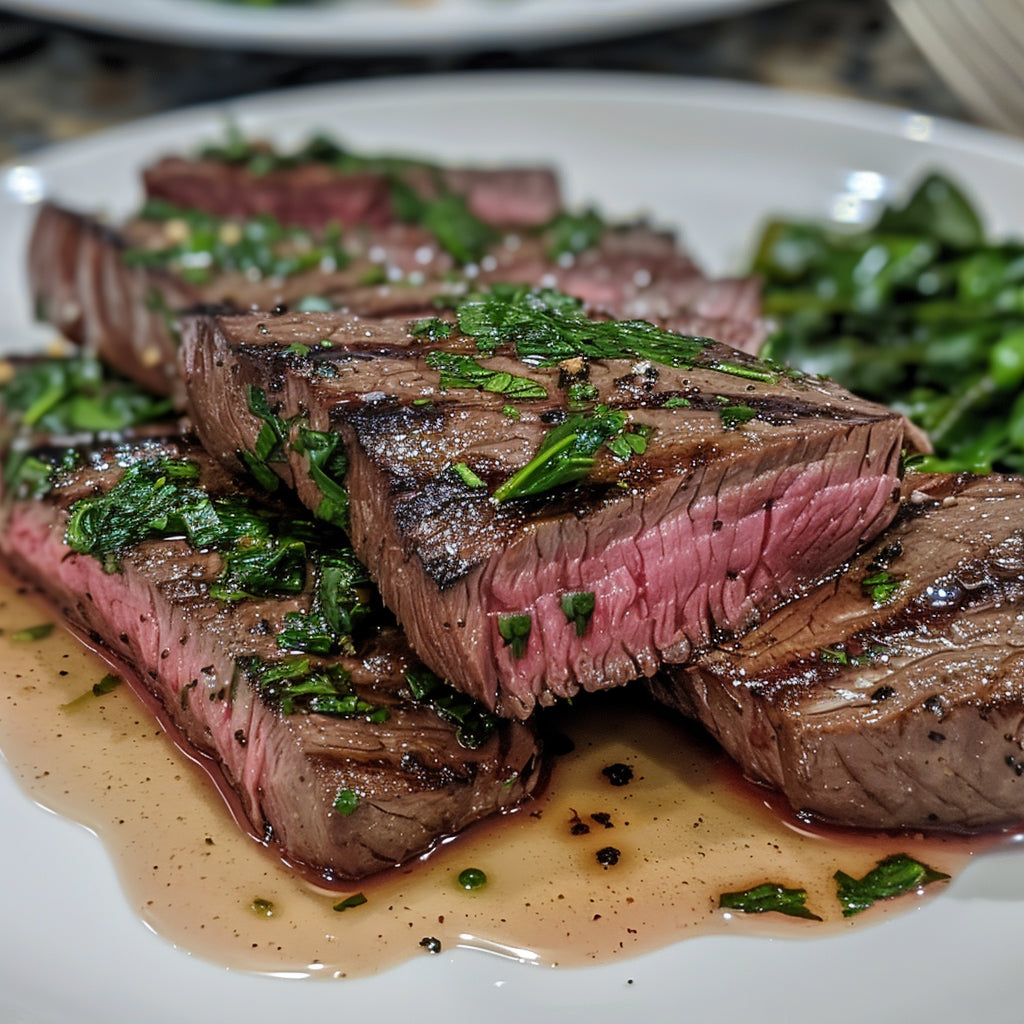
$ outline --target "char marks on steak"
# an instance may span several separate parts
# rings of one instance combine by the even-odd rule
[[[116,228],[47,202],[40,207],[29,246],[29,280],[37,315],[153,391],[175,393],[176,316],[181,311],[204,306],[268,310],[315,295],[352,314],[371,316],[428,314],[438,301],[463,291],[468,284],[452,257],[421,226],[399,224],[349,229],[341,240],[346,259],[281,276],[215,268],[201,278],[176,264],[131,259],[130,253],[150,253],[174,247],[185,222],[134,218]],[[732,346],[754,353],[766,337],[757,281],[750,278],[707,279],[669,236],[640,225],[605,230],[597,244],[567,260],[552,259],[546,234],[507,233],[473,271],[475,282],[512,281],[558,287],[585,300],[593,313],[656,320],[673,329],[716,337]]]
[[[778,788],[796,811],[843,825],[882,829],[981,829],[1021,824],[1024,814],[1024,481],[995,475],[981,478],[908,477],[908,495],[895,522],[845,569],[778,611],[747,636],[707,654],[691,669],[670,668],[650,684],[656,698],[702,721],[750,778]]]
[[[370,322],[335,314],[193,317],[184,322],[182,363],[192,417],[207,450],[233,466],[260,448],[273,424],[285,443],[266,462],[315,510],[325,498],[301,449],[303,429],[339,435],[349,460],[347,479],[351,539],[426,664],[503,715],[526,717],[538,704],[654,674],[662,661],[685,663],[724,632],[745,630],[799,587],[839,564],[889,523],[897,508],[898,462],[910,428],[902,416],[852,395],[831,382],[775,370],[714,343],[699,349],[698,365],[673,367],[641,358],[580,358],[549,366],[530,366],[506,343],[487,355],[453,325],[447,338],[414,337],[405,318]],[[591,402],[626,416],[624,436],[646,450],[623,457],[601,448],[584,481],[538,495],[497,502],[493,492],[533,458],[552,427],[572,413],[573,385],[583,383]],[[547,397],[511,403],[506,393],[444,385],[429,359],[471,355],[481,367],[539,384]],[[594,610],[586,622],[574,621],[562,604],[574,594],[594,594]],[[272,419],[251,405],[254,394],[267,397]]]
[[[309,611],[314,587],[311,569],[301,592],[223,601],[210,594],[226,563],[216,550],[194,548],[185,539],[151,539],[132,544],[120,554],[116,572],[97,557],[72,550],[64,538],[70,510],[79,499],[105,494],[135,466],[185,460],[199,467],[201,485],[209,496],[260,503],[193,444],[174,436],[103,450],[82,449],[78,467],[63,473],[45,498],[5,496],[0,552],[15,570],[39,586],[59,607],[67,620],[136,672],[190,744],[217,761],[258,836],[270,838],[288,860],[308,865],[326,878],[358,878],[407,860],[486,815],[515,807],[537,782],[539,750],[530,726],[500,721],[485,742],[471,750],[461,744],[456,721],[441,717],[429,703],[414,700],[406,674],[423,671],[399,630],[383,622],[366,631],[350,653],[298,656],[282,651],[276,639],[289,613]],[[343,693],[365,702],[350,717],[304,709],[301,694],[289,701],[287,687],[313,679],[308,670],[327,672]],[[264,669],[282,669],[284,678],[271,685]]]

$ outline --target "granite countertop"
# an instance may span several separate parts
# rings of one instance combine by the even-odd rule
[[[927,113],[967,119],[967,113],[929,67],[882,0],[790,0],[703,23],[621,39],[532,50],[492,50],[476,54],[376,57],[278,55],[156,43],[96,34],[0,12],[0,160],[12,159],[54,141],[77,137],[130,119],[204,101],[214,101],[286,86],[402,74],[428,74],[486,68],[616,69],[756,82],[789,89],[848,96],[915,108]]]

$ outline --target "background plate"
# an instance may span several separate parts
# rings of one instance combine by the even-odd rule
[[[377,978],[348,982],[302,982],[234,974],[190,957],[148,932],[125,901],[101,844],[87,831],[32,804],[3,770],[0,774],[0,809],[5,827],[0,867],[5,942],[0,967],[0,1019],[7,1024],[109,1024],[113,1021],[278,1024],[282,1019],[524,1022],[570,1019],[602,1024],[629,1019],[776,1024],[985,1020],[987,1024],[1020,1022],[1018,934],[1024,891],[1024,853],[1006,852],[978,859],[938,898],[874,927],[805,942],[726,937],[698,939],[612,966],[580,970],[546,970],[462,950],[414,961]],[[40,153],[30,164],[0,168],[0,304],[5,313],[4,349],[39,346],[50,333],[31,326],[22,263],[34,203],[45,193],[78,206],[126,213],[137,201],[136,171],[143,162],[221,135],[226,116],[246,130],[292,143],[315,129],[327,129],[357,147],[419,152],[448,159],[555,161],[575,202],[596,201],[609,214],[655,211],[660,222],[680,225],[697,257],[713,270],[739,269],[761,220],[773,211],[857,220],[933,166],[948,170],[971,188],[996,228],[1024,234],[1024,143],[906,112],[730,85],[642,77],[532,74],[389,81],[277,94],[160,117]]]
[[[475,49],[490,46],[502,48],[584,41],[684,23],[766,5],[779,0],[322,0],[318,3],[269,9],[251,8],[216,0],[1,0],[0,7],[15,12],[120,35],[240,49],[345,53]]]

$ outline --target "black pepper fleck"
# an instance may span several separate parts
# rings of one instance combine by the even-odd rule
[[[442,946],[440,940],[433,936],[429,936],[421,939],[419,943],[420,947],[425,949],[432,954],[437,954],[441,952]]]
[[[628,785],[632,780],[634,774],[632,767],[623,763],[615,763],[602,768],[602,774],[606,776],[611,784],[616,787]]]

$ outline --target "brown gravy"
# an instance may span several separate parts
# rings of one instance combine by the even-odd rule
[[[56,619],[52,609],[0,571],[0,746],[20,784],[39,803],[94,830],[106,846],[133,907],[165,939],[209,961],[247,971],[336,978],[372,974],[428,951],[422,940],[435,939],[443,950],[471,946],[546,965],[610,963],[693,936],[725,931],[810,937],[861,925],[914,906],[917,897],[902,897],[852,919],[842,919],[831,875],[839,868],[859,877],[890,853],[903,852],[950,874],[983,844],[953,837],[852,835],[802,827],[740,778],[725,758],[700,735],[643,703],[608,694],[560,713],[559,727],[575,748],[557,758],[544,795],[502,820],[482,824],[411,865],[341,892],[323,889],[287,866],[240,827],[194,758],[186,756],[127,685],[97,697],[90,690],[109,669],[90,649],[60,628],[38,641],[11,639],[18,630]],[[717,894],[769,881],[808,889],[807,905],[825,919],[818,923],[765,915],[728,914],[717,908]],[[471,892],[458,887],[458,874],[469,866],[485,872],[487,883]],[[634,774],[626,785],[613,785],[602,768],[628,764]],[[356,892],[367,902],[344,910],[333,909]]]

